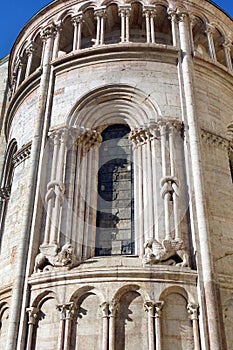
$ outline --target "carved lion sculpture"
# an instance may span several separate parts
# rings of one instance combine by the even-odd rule
[[[143,265],[150,264],[150,265],[157,264],[164,264],[180,266],[185,267],[189,267],[189,256],[184,247],[183,241],[181,239],[177,239],[163,240],[161,243],[155,239],[150,239],[144,244],[145,252],[143,259]]]
[[[79,263],[75,255],[74,248],[72,244],[70,243],[66,243],[61,249],[54,254],[46,254],[42,252],[37,255],[35,261],[34,272],[41,272],[45,269],[49,267],[67,267],[71,268],[77,266]]]

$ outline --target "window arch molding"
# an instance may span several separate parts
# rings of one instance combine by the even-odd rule
[[[156,101],[152,101],[145,93],[128,85],[121,84],[117,85],[107,85],[92,91],[81,98],[73,107],[66,119],[66,124],[71,127],[77,127],[96,128],[97,126],[104,125],[107,123],[114,123],[123,121],[129,125],[131,129],[148,123],[152,120],[155,120],[162,117],[161,111]],[[117,114],[119,119],[117,121],[116,119]],[[114,103],[114,109],[113,106],[113,101]]]

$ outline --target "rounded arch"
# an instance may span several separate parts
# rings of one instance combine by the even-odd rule
[[[116,300],[119,301],[124,294],[128,292],[137,292],[142,298],[144,302],[150,300],[150,297],[146,290],[140,287],[139,285],[135,284],[127,284],[118,289],[114,295],[112,299],[112,300]]]
[[[196,301],[193,295],[188,291],[184,288],[180,286],[176,285],[172,286],[171,286],[163,290],[160,295],[159,298],[160,301],[164,301],[167,297],[169,295],[173,293],[175,293],[179,294],[185,298],[188,304],[189,302],[192,303],[193,303]]]
[[[64,22],[68,17],[75,15],[74,11],[73,9],[70,9],[66,10],[60,13],[57,19],[57,22],[62,21],[60,22]]]
[[[118,123],[125,123],[129,125],[131,129],[142,125],[147,124],[151,121],[161,117],[161,112],[156,102],[152,101],[148,95],[136,88],[122,84],[116,85],[107,85],[93,90],[81,98],[72,109],[65,122],[70,126],[92,128],[111,122]]]
[[[1,327],[1,320],[4,313],[8,308],[9,310],[9,306],[7,302],[2,302],[0,305],[0,329]]]
[[[40,309],[43,304],[49,299],[55,299],[58,305],[59,303],[59,301],[57,295],[54,291],[48,290],[45,291],[41,293],[36,297],[32,303],[32,307],[34,307]]]
[[[77,305],[81,299],[86,295],[92,293],[90,294],[95,294],[99,299],[102,304],[105,300],[104,296],[99,290],[92,286],[84,286],[75,291],[70,298],[70,302],[75,302]]]

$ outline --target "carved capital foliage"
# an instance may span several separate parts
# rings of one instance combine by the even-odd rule
[[[94,13],[95,15],[95,17],[104,18],[106,17],[106,6],[102,6],[104,7],[97,8]]]
[[[215,32],[216,30],[214,26],[208,23],[206,23],[206,27],[205,30],[206,34],[210,35],[211,37]]]
[[[77,14],[72,16],[71,19],[71,20],[74,26],[75,25],[76,25],[83,22],[83,14],[82,12],[78,12]]]
[[[148,311],[149,316],[152,317],[159,318],[161,314],[161,312],[164,302],[162,301],[157,301],[155,302],[151,300],[144,302],[144,308],[147,313]]]
[[[156,16],[157,11],[155,6],[153,6],[145,5],[143,9],[143,15],[146,17],[153,18],[157,17]]]
[[[121,6],[120,4],[119,9],[119,15],[122,17],[129,17],[131,12],[131,5],[123,5]]]
[[[199,305],[195,303],[188,303],[187,308],[189,315],[191,320],[198,320]]]
[[[151,123],[148,125],[139,127],[132,130],[129,136],[130,140],[134,143],[136,147],[140,146],[148,142],[149,141],[156,139],[160,139],[161,136],[164,135],[168,136],[171,132],[175,132],[180,134],[180,136],[183,129],[183,124],[179,120],[172,118],[165,118],[155,122]]]
[[[119,302],[117,300],[113,300],[110,302],[103,302],[100,306],[102,313],[103,318],[110,317],[116,317],[117,312],[119,307]]]
[[[35,307],[29,307],[31,308],[27,308],[26,311],[28,314],[28,324],[36,325],[38,321],[39,313],[39,309]]]
[[[96,130],[88,130],[86,131],[78,137],[77,144],[82,146],[85,151],[89,151],[90,148],[96,146],[102,142],[102,137],[100,133]]]
[[[74,302],[68,302],[70,303],[61,304],[57,305],[57,309],[59,310],[60,314],[60,319],[62,320],[69,319],[73,319],[73,318],[75,314],[75,307]]]
[[[45,41],[50,38],[54,38],[56,35],[58,31],[58,28],[61,26],[54,24],[56,23],[52,23],[50,24],[49,24],[45,27],[41,29],[40,35],[42,40]]]

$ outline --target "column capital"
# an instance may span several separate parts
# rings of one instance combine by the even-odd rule
[[[31,308],[27,308],[26,311],[28,314],[28,324],[36,325],[34,324],[36,324],[38,320],[39,312],[40,310],[38,308],[34,307],[29,307]]]
[[[40,34],[42,40],[45,41],[50,38],[54,38],[56,35],[58,31],[59,28],[60,30],[60,23],[54,24],[56,23],[53,23],[49,24],[43,28],[41,29]]]
[[[87,131],[80,135],[77,141],[77,143],[81,145],[84,149],[84,150],[89,151],[90,148],[94,146],[96,146],[102,142],[102,137],[99,131],[95,130],[87,130]]]
[[[58,309],[60,313],[60,317],[62,320],[65,319],[72,319],[74,317],[75,311],[75,307],[74,302],[68,302],[70,303],[59,304],[57,305],[57,309]]]
[[[233,41],[231,37],[228,36],[223,39],[223,43],[222,44],[224,48],[231,49],[232,45],[233,45],[232,42]]]
[[[191,320],[197,320],[198,318],[199,305],[196,303],[188,303],[187,308],[189,316]]]
[[[160,316],[161,311],[164,304],[164,302],[162,301],[157,301],[149,300],[144,303],[144,307],[145,311],[149,313],[150,317],[152,317],[159,318]]]
[[[124,17],[125,16],[129,16],[131,11],[131,6],[130,4],[126,4],[124,5],[120,5],[119,8],[119,15]]]
[[[143,10],[143,15],[147,17],[147,16],[150,17],[155,17],[157,12],[157,10],[155,5],[144,5]]]
[[[164,301],[156,301],[154,305],[155,307],[155,317],[158,318],[160,317],[163,306],[164,305]]]
[[[106,16],[106,6],[102,6],[97,8],[96,8],[94,12],[94,15],[97,17],[101,17],[99,18],[104,17]]]
[[[119,305],[119,301],[115,299],[114,299],[109,303],[109,307],[110,317],[116,317],[117,311],[118,313]]]
[[[214,26],[212,24],[206,23],[205,33],[207,33],[207,34],[212,36],[215,32],[216,30]]]
[[[184,22],[188,19],[190,19],[190,15],[187,9],[181,8],[177,8],[176,11],[176,18],[178,22]]]
[[[73,24],[74,25],[79,24],[77,23],[82,23],[83,21],[83,12],[81,11],[71,17],[71,21]]]
[[[30,42],[28,46],[26,48],[26,54],[29,56],[33,54],[36,50],[37,46],[34,42]]]

